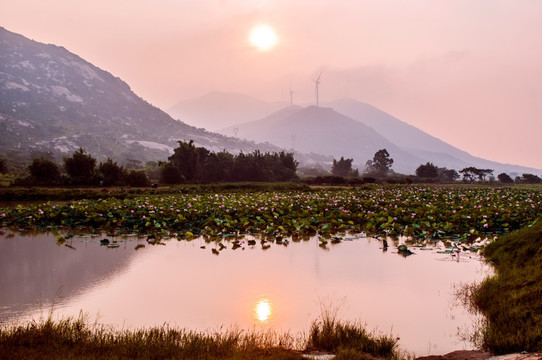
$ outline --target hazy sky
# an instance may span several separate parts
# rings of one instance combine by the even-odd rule
[[[183,0],[93,0],[0,0],[0,26],[38,41],[62,46],[128,82],[136,93],[151,103],[165,109],[184,99],[200,96],[214,90],[243,93],[269,101],[289,100],[289,87],[295,91],[294,103],[314,102],[314,78],[322,71],[320,101],[349,97],[369,103],[474,155],[493,160],[542,168],[542,0]],[[277,46],[267,51],[261,51],[249,44],[249,31],[262,22],[274,28],[278,38]]]

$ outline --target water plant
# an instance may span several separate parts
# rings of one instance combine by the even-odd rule
[[[433,187],[411,186],[367,189],[326,189],[311,191],[272,191],[254,192],[161,194],[122,198],[113,197],[91,200],[76,200],[62,204],[44,203],[0,210],[0,224],[22,228],[79,227],[89,227],[123,232],[154,233],[168,231],[178,233],[182,238],[201,235],[221,237],[226,234],[246,233],[273,236],[294,236],[319,233],[323,235],[346,231],[386,237],[406,236],[414,239],[471,241],[478,238],[492,237],[510,232],[527,225],[542,214],[542,195],[540,191],[520,188],[464,187]]]

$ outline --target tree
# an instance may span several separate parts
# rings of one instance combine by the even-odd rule
[[[130,172],[125,175],[125,180],[128,185],[134,187],[147,187],[151,185],[149,180],[146,174],[143,170],[130,170]]]
[[[0,174],[6,174],[8,172],[8,168],[6,159],[2,157],[0,157]]]
[[[178,184],[182,182],[183,178],[179,170],[173,163],[169,162],[165,163],[161,163],[160,183],[161,182],[165,184]]]
[[[448,169],[444,167],[445,168],[439,168],[439,178],[441,181],[448,182],[452,182],[460,178],[460,176],[458,172],[454,169]]]
[[[505,173],[502,173],[497,176],[498,180],[502,183],[513,183],[514,181],[509,175]]]
[[[331,171],[332,175],[341,177],[345,178],[349,176],[352,170],[352,165],[353,159],[344,159],[344,157],[340,157],[342,158],[338,161],[334,159]]]
[[[433,164],[429,162],[428,162],[424,165],[420,165],[416,170],[416,176],[420,178],[422,178],[435,179],[439,177],[439,171],[438,167]]]
[[[197,148],[194,144],[193,140],[190,140],[190,142],[178,141],[180,147],[174,148],[174,154],[169,157],[168,159],[179,171],[185,180],[190,181],[198,180],[201,172],[202,166],[209,152],[206,148]]]
[[[473,183],[476,175],[477,173],[477,169],[473,167],[468,167],[458,171],[463,174],[463,180],[470,182],[468,183]]]
[[[390,155],[386,149],[382,149],[377,151],[374,156],[372,161],[368,161],[367,163],[369,170],[369,172],[373,172],[377,173],[381,175],[386,175],[389,171],[394,161],[390,156]]]
[[[476,177],[480,181],[485,181],[485,177],[493,173],[493,169],[480,169],[473,167],[468,167],[458,171],[463,174],[463,179],[471,183],[473,183]]]
[[[102,178],[103,185],[109,186],[120,185],[125,175],[125,171],[123,167],[120,166],[109,157],[106,162],[101,162],[98,167],[98,171]]]
[[[494,170],[490,169],[477,169],[476,175],[478,176],[479,181],[485,181],[485,177],[492,174]]]
[[[41,182],[51,182],[58,179],[60,176],[58,165],[53,161],[49,159],[44,157],[33,159],[32,163],[28,167],[30,174],[31,178]]]
[[[542,183],[542,179],[534,174],[525,173],[521,175],[523,176],[522,177],[518,177],[516,178],[516,182],[526,184],[538,184]]]
[[[92,181],[95,174],[96,160],[90,154],[86,153],[84,149],[80,148],[70,157],[64,157],[64,167],[68,175],[74,183],[83,184],[90,184]]]

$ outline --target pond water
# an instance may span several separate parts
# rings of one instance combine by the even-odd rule
[[[405,258],[397,254],[392,246],[385,253],[379,240],[367,238],[358,238],[321,248],[317,238],[285,245],[272,244],[265,251],[259,241],[253,246],[248,245],[249,238],[244,238],[244,244],[234,251],[230,242],[222,241],[228,247],[215,255],[212,250],[219,250],[217,243],[207,243],[200,238],[189,241],[166,240],[163,245],[150,245],[143,239],[118,237],[119,248],[108,248],[99,244],[100,237],[74,237],[59,246],[53,233],[23,235],[3,231],[0,241],[0,321],[11,321],[46,316],[52,310],[55,316],[78,316],[82,310],[91,320],[126,328],[168,324],[195,330],[216,330],[221,327],[260,328],[297,333],[309,330],[311,322],[321,314],[321,308],[338,309],[340,318],[366,323],[368,329],[400,337],[399,345],[402,349],[421,355],[446,353],[453,350],[473,348],[471,344],[461,342],[458,332],[471,330],[477,320],[457,302],[453,288],[462,283],[481,280],[491,271],[476,254],[462,253],[459,261],[450,255],[414,249],[415,254]]]

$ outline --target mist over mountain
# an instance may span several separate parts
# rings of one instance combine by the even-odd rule
[[[302,152],[313,152],[338,157],[354,158],[354,163],[361,167],[380,149],[387,149],[394,161],[393,168],[396,172],[413,174],[419,165],[431,162],[440,167],[459,170],[471,166],[487,169],[493,169],[495,175],[501,172],[514,174],[529,173],[541,173],[540,170],[516,165],[504,164],[475,157],[371,105],[352,99],[341,99],[323,104],[329,108],[310,106],[306,108],[298,106],[290,106],[280,110],[262,119],[223,128],[218,132],[231,135],[237,132],[239,137],[261,142],[267,141],[276,145]]]
[[[109,157],[122,162],[128,159],[143,161],[167,159],[179,140],[194,140],[196,145],[205,147],[213,151],[248,152],[258,149],[265,151],[280,151],[278,147],[267,144],[257,144],[205,131],[173,119],[166,113],[137,96],[124,81],[93,65],[62,47],[38,43],[0,27],[0,134],[0,155],[32,157],[43,154],[50,154],[59,159],[81,146],[100,160]]]
[[[343,156],[347,158],[353,158],[356,165],[362,169],[366,162],[371,159],[378,150],[386,148],[394,160],[394,170],[400,172],[411,172],[412,164],[420,165],[421,159],[404,151],[378,133],[373,129],[330,108],[311,106],[305,108],[297,106],[290,106],[260,120],[243,124],[235,125],[239,137],[261,142],[266,141],[284,148],[291,149],[304,153],[317,153],[331,155],[337,159]],[[233,127],[229,127],[219,131],[223,133],[231,133]]]
[[[202,96],[182,101],[171,107],[167,111],[173,118],[180,119],[189,124],[209,130],[217,130],[231,125],[250,121],[262,118],[288,105],[282,102],[269,103],[249,96],[235,93],[220,92],[216,91]]]
[[[520,174],[526,172],[540,174],[541,170],[517,165],[505,164],[476,157],[441,140],[369,104],[352,99],[339,99],[325,104],[343,114],[367,125],[403,150],[421,159],[425,162],[431,162],[440,167],[445,167],[458,170],[471,166],[487,169],[493,169],[496,176],[500,172]]]

